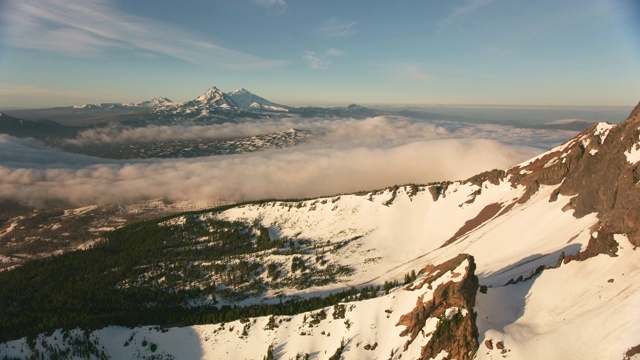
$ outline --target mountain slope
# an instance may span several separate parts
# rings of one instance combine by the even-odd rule
[[[313,358],[400,358],[517,359],[634,358],[640,348],[638,313],[640,299],[638,235],[640,138],[640,104],[626,121],[617,126],[596,124],[563,145],[510,169],[489,171],[462,181],[420,185],[396,186],[383,190],[305,200],[257,202],[182,215],[132,227],[118,233],[120,243],[133,247],[148,258],[126,259],[132,274],[109,260],[109,272],[99,268],[95,276],[105,273],[119,285],[113,293],[130,289],[157,292],[156,299],[189,290],[185,302],[197,316],[200,303],[220,307],[234,305],[248,312],[254,306],[267,306],[280,316],[228,317],[224,324],[208,324],[177,327],[170,316],[154,318],[169,329],[148,327],[126,328],[105,326],[116,323],[94,319],[103,329],[90,333],[103,351],[115,357],[156,353],[179,358],[263,358],[271,347],[274,357],[287,359],[308,354]],[[343,294],[333,306],[285,315],[279,308],[331,294]],[[23,282],[19,292],[0,276],[6,287],[0,297],[9,314],[25,312],[17,296],[28,291]],[[0,350],[13,356],[30,344],[26,339],[0,344]],[[238,251],[219,234],[235,232],[251,252]],[[158,248],[151,253],[127,235],[136,232]],[[71,302],[81,308],[95,300],[78,293]],[[63,348],[62,333],[40,338]],[[63,256],[48,265],[65,274]],[[115,250],[107,243],[95,249],[111,256]],[[21,278],[21,269],[15,269],[11,279]],[[190,251],[197,256],[178,263]],[[218,248],[231,251],[214,258]],[[43,280],[35,272],[29,278]],[[89,250],[87,256],[101,257]]]
[[[251,319],[242,319],[215,325],[200,325],[189,329],[149,327],[130,329],[118,327],[108,327],[86,335],[72,332],[59,331],[48,337],[41,337],[36,340],[36,347],[75,351],[73,342],[76,337],[87,337],[94,345],[94,355],[103,354],[117,358],[131,358],[139,354],[146,356],[175,356],[182,359],[259,358],[268,353],[271,347],[276,358],[302,358],[305,354],[315,358],[327,358],[337,354],[336,358],[360,359],[375,358],[389,354],[404,354],[404,358],[449,354],[461,359],[470,359],[469,354],[477,347],[476,330],[472,320],[472,307],[477,289],[477,279],[474,274],[474,263],[472,257],[461,255],[438,266],[426,266],[414,281],[381,297],[349,303],[337,303],[333,306],[291,316],[268,316]],[[29,350],[29,345],[23,340],[0,345],[0,351],[11,356],[20,355],[20,349]],[[446,339],[455,334],[461,342],[450,347]]]
[[[30,120],[43,119],[50,119],[64,125],[81,126],[104,126],[109,124],[120,123],[127,126],[140,127],[151,125],[199,125],[232,122],[242,119],[282,118],[288,116],[313,117],[341,117],[364,118],[383,114],[383,112],[356,105],[345,107],[322,108],[318,107],[302,107],[298,108],[275,103],[250,92],[244,88],[226,93],[216,87],[212,86],[201,95],[191,100],[183,102],[175,102],[163,97],[159,97],[142,102],[89,104],[48,109],[22,110],[9,110],[10,115]]]
[[[242,109],[247,110],[258,110],[281,111],[285,112],[289,110],[286,106],[274,103],[254,94],[243,88],[228,93],[229,97]]]
[[[5,134],[17,137],[32,137],[38,139],[45,139],[58,137],[61,138],[67,138],[75,136],[82,128],[71,127],[62,125],[52,121],[44,120],[28,120],[17,118],[1,113],[0,114],[0,134]]]
[[[523,166],[511,169],[510,173],[516,177],[515,181],[525,184],[533,191],[538,184],[547,185],[559,185],[557,193],[572,197],[569,207],[575,210],[575,217],[581,217],[591,213],[597,213],[599,219],[598,230],[600,234],[599,239],[610,241],[615,233],[625,234],[635,246],[640,245],[640,188],[636,185],[640,179],[640,168],[638,168],[640,143],[640,103],[633,111],[628,119],[617,126],[602,124],[592,126],[564,145],[551,151]]]

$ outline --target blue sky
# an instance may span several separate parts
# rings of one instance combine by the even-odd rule
[[[291,105],[399,104],[476,104],[523,105],[634,106],[640,99],[640,7],[635,0],[539,0],[408,0],[404,1],[308,0],[118,1],[38,1],[0,0],[0,109],[74,105],[86,103],[140,101],[163,95],[177,102],[195,98],[212,85],[228,92],[242,87],[273,101]]]

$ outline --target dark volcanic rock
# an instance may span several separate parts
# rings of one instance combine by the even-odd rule
[[[616,126],[595,125],[585,130],[558,150],[550,152],[522,167],[514,167],[508,171],[514,185],[521,184],[527,187],[526,197],[536,192],[540,185],[556,185],[561,183],[557,193],[552,194],[551,202],[559,195],[573,196],[568,207],[574,211],[574,216],[579,218],[591,213],[597,213],[600,222],[595,229],[599,231],[599,236],[590,242],[591,253],[597,249],[606,253],[616,253],[612,250],[613,242],[613,234],[626,234],[633,245],[640,245],[640,186],[637,185],[640,180],[640,162],[631,164],[626,155],[640,146],[640,103],[628,119]]]

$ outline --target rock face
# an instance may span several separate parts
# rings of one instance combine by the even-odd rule
[[[514,186],[524,186],[526,190],[519,203],[526,202],[543,185],[561,185],[549,200],[554,202],[559,195],[572,196],[571,202],[565,210],[573,210],[575,217],[580,218],[591,213],[597,213],[600,222],[592,229],[600,234],[593,238],[584,257],[589,257],[599,253],[615,254],[613,234],[626,234],[633,245],[640,246],[640,164],[640,103],[625,121],[618,125],[603,123],[596,124],[585,130],[568,142],[530,161],[511,168],[505,172],[493,171],[474,176],[466,181],[476,184],[481,184],[486,181],[492,182],[508,179]]]
[[[599,212],[600,226],[598,239],[606,240],[606,236],[616,233],[625,233],[635,246],[640,245],[640,188],[637,184],[640,179],[640,171],[637,160],[631,155],[637,149],[640,138],[640,103],[626,121],[617,126],[612,128],[598,151],[595,155],[584,155],[585,160],[580,162],[567,178],[560,188],[560,193],[564,195],[577,195],[571,203],[578,218],[591,212]]]
[[[471,359],[478,347],[478,333],[473,312],[473,308],[478,287],[478,277],[474,274],[475,268],[475,263],[472,256],[465,254],[461,254],[456,257],[438,266],[427,265],[420,273],[427,273],[426,277],[417,285],[409,285],[406,290],[417,290],[425,286],[431,287],[431,281],[451,270],[453,276],[463,276],[459,281],[449,281],[436,287],[431,300],[423,301],[423,296],[419,297],[413,310],[401,316],[397,324],[407,326],[399,335],[409,337],[404,346],[405,351],[418,336],[431,336],[430,340],[421,350],[421,359],[428,359],[436,357],[443,350],[449,354],[449,358],[461,359]],[[439,318],[436,330],[429,334],[424,333],[425,326],[429,318]],[[465,274],[458,274],[452,272],[465,262],[468,264]],[[458,312],[451,314],[447,314],[447,309],[457,308]]]

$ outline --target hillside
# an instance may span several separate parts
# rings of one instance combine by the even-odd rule
[[[131,225],[108,235],[108,239],[90,250],[63,255],[0,274],[1,340],[19,339],[0,344],[0,355],[23,358],[35,353],[104,355],[116,358],[263,358],[372,359],[452,358],[463,359],[511,359],[640,358],[638,313],[640,264],[640,192],[636,185],[640,178],[640,104],[621,125],[595,124],[564,144],[510,169],[489,171],[463,181],[393,187],[379,191],[295,201],[267,201],[224,207]],[[86,332],[71,329],[78,327],[94,329]]]

